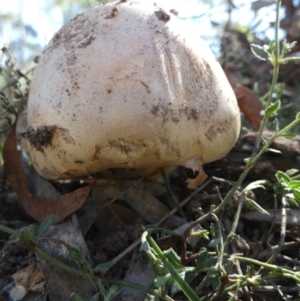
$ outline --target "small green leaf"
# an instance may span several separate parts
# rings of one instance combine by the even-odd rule
[[[255,44],[251,44],[251,49],[254,55],[258,58],[262,60],[268,60],[270,58],[270,54],[268,50],[268,46],[265,46],[267,45],[262,46]]]
[[[286,197],[290,205],[296,208],[299,208],[299,202],[296,200],[294,195],[292,194],[287,194]]]
[[[288,41],[284,40],[282,45],[283,47],[283,54],[285,54],[291,51],[292,49],[297,43],[296,41],[290,42],[286,42]]]
[[[94,271],[98,272],[103,270],[108,269],[114,265],[116,263],[110,262],[104,262],[106,263],[102,263],[98,265],[94,268]]]
[[[180,277],[186,282],[189,283],[194,279],[197,274],[197,273],[196,269],[195,269],[191,271],[187,270],[184,270],[179,273]],[[180,291],[180,286],[179,288],[178,283],[174,282],[173,281],[171,288],[171,297]],[[190,299],[188,300],[192,300],[194,299]]]
[[[219,238],[215,238],[213,239],[212,239],[208,245],[209,247],[213,247],[217,246],[220,242],[220,239]]]
[[[98,301],[99,299],[100,293],[99,292],[95,294],[90,300],[91,301]]]
[[[292,180],[288,183],[288,187],[292,189],[295,189],[300,188],[300,180]]]
[[[283,172],[279,171],[275,174],[275,175],[278,181],[283,182],[285,182],[287,185],[291,180],[287,174]]]
[[[165,255],[169,261],[173,266],[174,267],[178,268],[182,268],[183,266],[181,262],[181,259],[171,247],[170,249],[169,249],[165,251],[164,252]]]
[[[205,249],[204,249],[200,251],[197,262],[197,269],[201,270],[205,268],[206,267],[207,267],[208,251]]]
[[[300,112],[298,112],[296,116],[296,120],[300,121]]]
[[[177,283],[176,282],[172,282],[170,289],[171,296],[173,296],[180,291],[180,289]]]
[[[114,297],[119,294],[120,290],[121,290],[120,286],[116,285],[111,285],[111,287],[110,285],[107,293],[106,294],[106,298],[105,296],[104,301],[109,301],[113,299],[113,297]]]
[[[300,201],[300,189],[295,189],[294,188],[293,193],[297,201]]]
[[[49,216],[45,219],[44,220],[40,225],[36,232],[36,236],[39,237],[41,237],[47,233],[51,225],[52,225],[54,216],[52,215]]]
[[[265,189],[265,187],[263,185],[267,184],[269,182],[265,180],[258,180],[256,181],[255,181],[251,183],[247,186],[246,187],[244,190],[244,192],[253,190],[259,188]]]
[[[289,139],[289,140],[294,138],[297,136],[294,134],[290,134],[286,133],[284,134],[283,134],[280,136],[286,138],[284,139]]]
[[[85,260],[85,257],[82,249],[80,248],[76,249],[78,248],[71,247],[70,252],[70,253],[69,257],[74,260],[80,261]]]
[[[278,182],[280,183],[276,183],[273,187],[274,191],[276,194],[280,194],[283,193],[286,188],[286,185],[282,185],[282,183]]]
[[[141,237],[141,241],[140,250],[147,252],[147,253],[150,252],[151,248],[147,240],[148,234],[149,234],[148,231],[147,231],[143,232],[143,233]]]
[[[34,243],[35,245],[35,241],[34,228],[32,229],[29,228],[28,230],[25,230],[21,232],[20,236],[20,240],[27,243]]]
[[[237,246],[239,248],[243,250],[249,250],[250,248],[248,244],[245,239],[244,239],[239,235],[238,234],[234,234],[233,239]]]
[[[266,47],[267,47],[267,48],[270,54],[271,53],[275,51],[276,43],[276,42],[277,41],[274,40],[270,41],[270,42],[268,46],[267,45],[263,45]]]
[[[248,164],[250,160],[250,158],[245,158],[244,161],[247,165]]]
[[[213,289],[216,290],[221,286],[221,281],[220,277],[218,273],[210,273],[208,274],[209,282],[212,286]]]
[[[194,229],[190,232],[189,237],[195,238],[193,237],[198,237],[202,238],[210,240],[209,239],[209,232],[206,230],[198,229],[200,230],[194,230]]]
[[[164,286],[167,283],[168,279],[167,277],[163,276],[159,276],[154,279],[154,283],[155,287],[159,288],[160,287]]]
[[[195,268],[191,269],[193,270],[187,270],[187,269],[182,271],[180,274],[181,277],[188,283],[190,283],[195,277],[198,274]]]
[[[298,172],[299,174],[299,170],[295,169],[290,169],[285,172],[289,177],[291,177],[297,174]]]
[[[256,275],[256,270],[255,272],[254,266],[247,266],[246,271],[246,277],[248,278],[253,276]]]
[[[265,214],[269,215],[269,212],[268,212],[264,209],[257,203],[253,200],[249,198],[245,197],[247,198],[245,198],[248,203],[257,210],[262,213]]]
[[[281,105],[281,102],[282,101],[278,100],[276,102],[272,104],[267,108],[266,108],[265,112],[265,116],[268,117],[269,117],[276,114],[279,109],[280,109]]]
[[[261,275],[256,275],[250,278],[247,278],[247,281],[253,285],[257,286],[262,284],[261,277]]]

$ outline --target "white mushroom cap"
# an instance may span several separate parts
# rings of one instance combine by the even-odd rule
[[[132,168],[144,176],[148,176],[160,169],[180,165],[194,157],[204,164],[224,157],[236,142],[240,128],[240,115],[235,96],[219,64],[206,44],[197,34],[184,31],[183,25],[172,12],[172,3],[162,9],[160,1],[140,0],[114,2],[94,8],[76,16],[55,35],[41,56],[40,61],[35,70],[31,85],[28,106],[28,129],[24,136],[25,148],[30,152],[34,166],[41,175],[50,179],[58,179],[95,174],[111,168]]]

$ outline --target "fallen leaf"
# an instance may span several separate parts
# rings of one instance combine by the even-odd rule
[[[240,110],[248,121],[253,129],[256,131],[258,131],[260,127],[261,118],[260,114],[263,108],[261,103],[258,97],[248,88],[240,84],[232,73],[228,68],[224,68],[225,73],[234,91],[237,98]]]
[[[39,241],[39,247],[43,249],[48,254],[71,267],[79,269],[79,265],[78,261],[73,260],[69,257],[71,249],[80,250],[85,258],[89,260],[90,256],[83,236],[79,227],[77,219],[75,215],[72,215],[57,225],[52,225],[47,233],[47,237]],[[90,280],[61,269],[61,267],[57,266],[50,261],[45,260],[42,256],[36,253],[37,258],[42,270],[47,286],[48,301],[63,301],[70,300],[70,296],[75,293],[80,296],[84,300],[91,300],[92,296],[96,293],[96,285]]]
[[[154,272],[153,272],[148,258],[146,261],[146,257],[140,254],[132,264],[130,268],[130,269],[126,275],[125,280],[131,282],[142,285],[146,285],[146,286],[150,285],[153,280],[154,280],[155,276]],[[125,287],[122,291],[120,295],[118,296],[118,300],[144,300],[146,296],[145,297],[145,292],[136,290],[128,287]]]
[[[63,195],[54,201],[48,199],[35,196],[31,193],[17,148],[16,137],[16,128],[14,125],[9,132],[6,138],[3,149],[4,171],[5,176],[16,193],[23,207],[27,214],[39,222],[41,222],[48,216],[53,215],[54,217],[53,223],[58,223],[81,207],[84,203],[89,194],[93,184],[80,188],[70,193]]]
[[[20,286],[24,287],[27,291],[44,292],[45,290],[45,282],[43,274],[38,264],[33,264],[29,266],[22,269],[15,273],[11,276],[14,280],[16,286]]]

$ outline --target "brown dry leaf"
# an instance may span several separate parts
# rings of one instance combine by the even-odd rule
[[[29,266],[20,270],[12,275],[12,279],[13,278],[16,285],[16,286],[20,286],[25,287],[27,291],[44,292],[45,290],[45,282],[43,274],[38,264],[33,264]]]
[[[254,130],[258,131],[260,127],[261,118],[260,113],[262,110],[262,106],[260,101],[256,95],[248,88],[240,84],[232,73],[228,68],[224,68],[225,73],[234,91],[237,98],[240,110],[248,121]]]
[[[58,223],[81,207],[84,203],[89,194],[93,184],[78,189],[73,192],[64,195],[60,197],[55,201],[43,198],[40,198],[33,195],[30,190],[17,148],[16,137],[16,127],[14,126],[7,135],[3,150],[4,169],[4,173],[7,179],[16,193],[24,209],[31,217],[40,222],[50,215],[54,215],[53,223]]]

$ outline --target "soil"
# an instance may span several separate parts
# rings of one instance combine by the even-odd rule
[[[254,136],[248,135],[239,141],[238,145],[223,159],[205,166],[204,169],[211,181],[208,185],[191,199],[183,208],[184,218],[188,221],[193,221],[202,216],[210,210],[211,206],[217,206],[220,202],[220,198],[225,196],[244,169],[244,159],[249,157],[253,148],[252,141]],[[266,153],[252,169],[244,182],[243,187],[256,180],[266,179],[272,184],[265,189],[255,190],[251,197],[262,207],[267,210],[281,207],[280,200],[274,193],[273,187],[276,180],[275,174],[278,170],[285,171],[292,168],[300,169],[299,152],[299,143],[292,143],[288,140],[281,140],[272,146],[284,152],[280,153]],[[242,215],[254,209],[245,205],[235,233],[241,237],[240,244],[230,248],[229,253],[241,253],[245,256],[265,262],[270,258],[273,252],[271,247],[278,245],[280,238],[280,224],[270,221],[260,221],[255,218],[249,219]],[[138,238],[142,232],[142,227],[129,226],[125,229],[119,224],[109,231],[100,231],[95,222],[91,221],[85,231],[85,241],[94,266],[112,260]],[[25,267],[37,262],[34,252],[30,247],[4,232],[0,232],[0,292],[2,291],[0,301],[8,299],[6,290],[8,285],[13,282],[12,275]],[[0,209],[0,224],[16,229],[22,229],[35,222],[25,214],[9,184],[3,178],[2,183]],[[287,223],[285,242],[280,252],[273,263],[282,266],[298,270],[300,265],[299,252],[300,233],[298,225],[291,226]],[[135,248],[115,264],[105,276],[123,279],[135,269],[137,263],[142,266],[148,260]],[[214,248],[209,247],[209,242],[201,238],[194,247],[187,245],[186,254],[182,246],[182,240],[174,237],[159,241],[161,248],[166,249],[172,247],[180,255],[184,255],[188,265],[193,265],[193,254],[203,246],[212,251]],[[239,295],[240,300],[267,301],[285,300],[273,286],[269,284],[265,286],[250,287],[248,291],[241,291]],[[181,201],[190,195],[191,191],[186,188],[185,179],[190,177],[190,171],[179,167],[169,178],[170,184],[177,198]],[[239,192],[218,216],[222,223],[226,233],[230,231],[238,203]],[[283,295],[289,295],[292,300],[299,298],[299,290],[297,284],[292,280],[282,278],[273,283],[280,287]],[[77,182],[65,184],[55,184],[57,189],[66,193],[81,185]],[[114,301],[125,300],[144,300],[139,296],[133,296],[128,293],[127,297],[116,297]],[[191,282],[191,286],[196,288],[206,275],[201,273]],[[171,197],[165,192],[157,198],[167,206]],[[202,228],[210,231],[213,220],[209,219],[200,224]],[[201,290],[201,297],[209,296],[212,290],[211,285]],[[182,294],[178,293],[171,297],[177,301],[186,299]],[[77,214],[80,223],[80,218],[84,213],[84,209],[80,209]],[[248,266],[241,263],[241,269],[244,274]],[[217,300],[228,300],[228,296],[224,295]],[[26,300],[39,300],[30,298],[30,293],[26,296]],[[43,296],[41,300],[54,300]],[[139,278],[141,274],[134,276]]]

